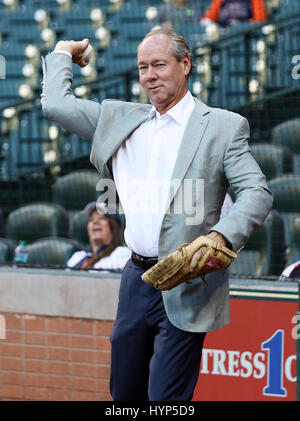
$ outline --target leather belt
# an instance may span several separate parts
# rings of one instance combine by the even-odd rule
[[[139,255],[134,252],[132,252],[132,259],[135,264],[140,267],[146,270],[147,270],[157,263],[158,261],[158,257],[146,257]]]

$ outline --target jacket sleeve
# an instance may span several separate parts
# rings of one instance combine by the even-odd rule
[[[272,194],[266,183],[266,179],[256,161],[252,155],[248,144],[249,132],[249,126],[248,122],[245,118],[240,117],[237,127],[231,140],[226,149],[223,162],[225,176],[233,188],[236,196],[236,200],[224,218],[221,218],[217,224],[211,229],[220,232],[232,245],[233,250],[235,251],[245,244],[250,236],[264,221],[272,207],[273,199]]]
[[[57,122],[63,128],[69,132],[76,134],[88,140],[92,140],[100,114],[101,105],[94,101],[76,98],[71,90],[71,86],[73,78],[72,65],[72,59],[68,55],[59,53],[49,53],[44,60],[42,56],[43,74],[41,100],[42,108],[45,115],[48,119]]]

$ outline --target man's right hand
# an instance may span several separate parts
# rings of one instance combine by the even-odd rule
[[[89,61],[86,61],[82,59],[83,54],[85,50],[89,44],[89,39],[86,38],[81,41],[76,41],[72,40],[68,41],[59,41],[56,45],[54,51],[54,52],[63,51],[69,52],[72,56],[72,61],[77,64],[81,67],[85,67],[87,65]]]

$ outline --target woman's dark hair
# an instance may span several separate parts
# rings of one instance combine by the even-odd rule
[[[92,269],[95,264],[96,263],[103,258],[109,256],[118,246],[122,246],[123,244],[123,239],[120,231],[118,222],[117,221],[114,217],[109,215],[104,215],[103,219],[108,221],[112,237],[111,243],[103,250],[97,255],[94,255],[89,258],[86,263],[84,267],[84,269]]]

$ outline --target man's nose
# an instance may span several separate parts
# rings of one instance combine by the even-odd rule
[[[147,72],[146,76],[147,80],[152,80],[156,78],[157,76],[155,70],[156,69],[152,66],[149,66],[147,70]]]

